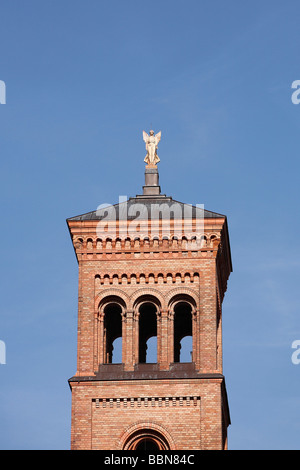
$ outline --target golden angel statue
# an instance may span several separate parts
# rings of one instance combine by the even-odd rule
[[[143,132],[143,140],[145,141],[146,145],[147,154],[144,160],[147,164],[156,165],[160,160],[160,159],[157,154],[157,148],[158,144],[161,139],[161,131],[155,135],[153,130],[150,130],[149,135],[144,131]]]

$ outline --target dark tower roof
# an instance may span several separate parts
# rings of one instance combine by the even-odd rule
[[[96,210],[66,219],[72,221],[102,220],[105,216],[105,220],[130,220],[134,219],[139,215],[142,219],[144,214],[146,219],[150,217],[153,219],[160,218],[164,219],[164,213],[166,217],[173,219],[178,217],[193,218],[223,218],[227,217],[221,214],[204,209],[203,207],[187,204],[174,200],[170,197],[163,196],[159,197],[148,197],[138,196],[134,198],[131,198],[127,201],[105,207],[100,207]]]

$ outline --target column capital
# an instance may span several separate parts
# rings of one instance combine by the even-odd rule
[[[124,315],[129,318],[132,317],[133,317],[134,313],[134,310],[132,309],[127,309],[124,311]]]

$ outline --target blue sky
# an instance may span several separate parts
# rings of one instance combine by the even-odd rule
[[[0,364],[0,449],[69,449],[71,396],[67,381],[76,371],[77,264],[67,229],[66,218],[96,209],[99,204],[118,202],[119,195],[136,196],[144,183],[144,146],[142,130],[162,131],[159,169],[162,192],[182,202],[205,205],[207,209],[228,215],[233,267],[223,307],[223,334],[224,368],[232,422],[229,431],[229,449],[299,449],[300,413],[300,366],[292,363],[292,342],[300,338],[299,267],[299,154],[300,106],[292,103],[292,81],[300,79],[299,46],[299,3],[293,0],[279,1],[154,1],[46,0],[4,0],[1,4],[1,44],[0,77],[6,84],[6,105],[0,105],[1,205],[1,295],[0,340],[6,344],[6,364]]]

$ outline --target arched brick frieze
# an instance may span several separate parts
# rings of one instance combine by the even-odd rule
[[[189,299],[191,304],[196,308],[199,301],[199,295],[194,289],[181,286],[183,287],[177,287],[173,289],[170,290],[166,297],[165,301],[167,306],[170,307],[175,298],[179,298],[177,299],[184,298]]]
[[[176,446],[174,441],[172,437],[166,428],[160,424],[150,420],[147,420],[147,422],[137,422],[128,427],[121,435],[117,441],[117,445],[119,450],[136,450],[138,445],[144,439],[149,439],[156,443],[158,450],[176,450]]]
[[[95,298],[95,312],[97,315],[99,311],[99,307],[102,305],[111,298],[115,297],[120,299],[120,303],[123,308],[123,311],[128,308],[129,300],[129,299],[128,295],[124,293],[125,292],[120,289],[114,288],[108,288],[110,289],[105,289],[98,293]]]
[[[158,302],[159,300],[160,308],[164,309],[165,307],[165,301],[164,297],[159,290],[153,288],[149,288],[145,287],[146,288],[141,288],[136,290],[130,297],[129,303],[129,307],[127,308],[133,309],[137,303],[138,299],[146,296],[150,296],[154,297]]]

